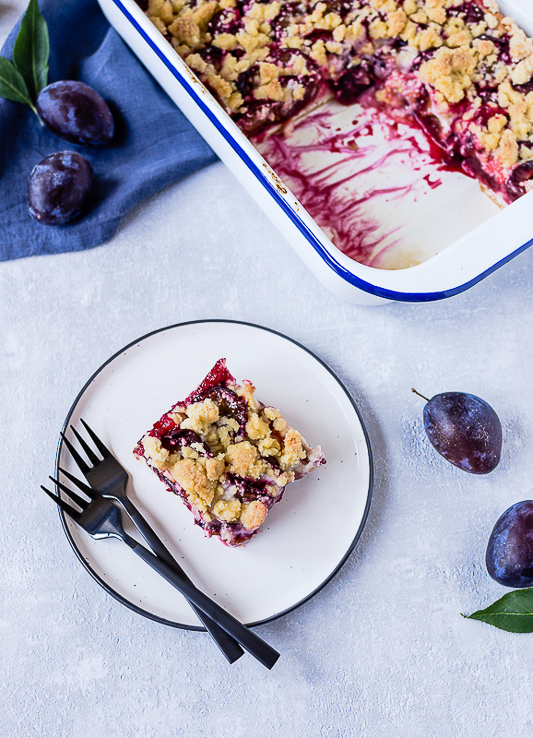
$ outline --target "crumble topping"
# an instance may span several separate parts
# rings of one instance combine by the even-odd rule
[[[206,472],[208,480],[215,481],[222,477],[225,470],[225,466],[224,457],[221,455],[215,458],[206,458]]]
[[[216,488],[215,481],[208,478],[203,464],[195,459],[185,458],[174,463],[169,472],[176,482],[184,491],[189,498],[192,504],[202,511],[206,511],[208,505],[212,502]]]
[[[453,50],[449,48],[439,48],[433,58],[421,65],[419,75],[421,80],[428,83],[436,90],[442,94],[448,103],[456,103],[463,99],[466,90],[472,86],[472,74],[476,66],[475,52],[461,48]]]
[[[152,465],[160,469],[165,468],[165,466],[169,456],[169,451],[163,448],[159,439],[146,435],[141,442],[143,445],[145,453]]]
[[[185,412],[188,417],[181,423],[180,427],[184,429],[189,429],[199,433],[205,432],[209,427],[219,419],[219,410],[216,404],[211,399],[207,399],[202,402],[194,403],[190,405],[186,408]]]
[[[465,170],[509,202],[525,192],[533,145],[533,42],[512,19],[502,14],[495,0],[314,0],[260,2],[256,0],[160,0],[138,1],[141,7],[246,134],[255,135],[267,126],[291,119],[328,87],[342,104],[351,104],[367,89],[374,88],[376,102],[398,108],[405,106],[452,158],[463,157]],[[401,76],[401,85],[396,78],[394,93],[388,80],[395,71]],[[498,124],[489,124],[496,116]]]
[[[229,446],[226,453],[226,458],[228,462],[228,471],[242,477],[248,476],[255,479],[259,478],[265,469],[265,464],[258,459],[258,451],[256,447],[251,445],[250,441],[244,441]]]
[[[209,536],[218,534],[227,545],[238,545],[246,541],[259,529],[272,505],[281,499],[285,486],[325,462],[320,446],[312,450],[298,431],[288,425],[278,409],[261,404],[255,396],[255,386],[248,380],[239,385],[225,368],[225,360],[220,360],[195,392],[164,415],[141,440],[135,450],[135,455],[145,460],[172,491],[179,495],[195,515],[196,521]]]
[[[241,520],[242,524],[247,530],[251,530],[260,526],[261,526],[265,519],[267,514],[267,508],[260,501],[254,501],[244,506],[241,513]]]
[[[213,514],[217,517],[227,522],[232,522],[238,520],[241,516],[241,504],[240,500],[234,498],[226,501],[220,501],[216,503],[213,509]]]

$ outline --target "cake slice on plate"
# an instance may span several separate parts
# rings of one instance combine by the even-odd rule
[[[246,542],[260,529],[273,505],[280,500],[287,484],[300,478],[326,462],[321,447],[311,448],[299,432],[287,424],[280,411],[257,400],[254,395],[255,388],[250,381],[237,382],[227,369],[225,359],[220,359],[196,389],[185,400],[174,405],[140,440],[134,451],[137,457],[144,460],[171,491],[180,496],[208,537],[216,535],[228,546],[237,546]]]

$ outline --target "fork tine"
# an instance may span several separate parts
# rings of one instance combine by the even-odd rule
[[[51,492],[41,484],[41,489],[62,509],[71,517],[76,521],[79,519],[80,513],[73,508],[67,503],[63,500]]]
[[[65,485],[51,476],[48,478],[52,481],[64,492],[80,507],[84,510],[89,503]]]
[[[80,470],[84,475],[89,472],[91,467],[85,462],[76,450],[71,443],[66,437],[64,433],[60,433],[61,436],[70,453],[74,459]]]
[[[72,474],[63,468],[59,467],[59,471],[64,475],[74,484],[85,494],[92,499],[94,498],[95,494],[94,490],[89,486],[84,483]]]
[[[91,462],[93,466],[98,465],[101,461],[87,443],[72,425],[70,427],[73,433]]]
[[[110,455],[110,451],[98,437],[96,434],[81,417],[80,421],[83,425],[90,436],[92,440],[104,458]]]

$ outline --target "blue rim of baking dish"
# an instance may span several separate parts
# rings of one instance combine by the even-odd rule
[[[80,400],[88,388],[99,374],[118,357],[141,342],[159,333],[184,326],[211,323],[235,324],[267,331],[291,342],[306,352],[322,365],[341,387],[353,407],[361,426],[368,454],[369,473],[367,497],[362,517],[354,537],[346,552],[335,568],[322,583],[304,598],[288,608],[267,618],[246,624],[247,627],[254,627],[274,621],[297,609],[318,594],[338,573],[353,552],[360,538],[369,514],[373,492],[374,476],[373,456],[368,433],[360,413],[346,386],[324,361],[308,348],[294,339],[278,331],[261,325],[238,320],[214,319],[201,319],[174,324],[154,330],[131,342],[115,353],[96,370],[81,389],[69,410],[63,425],[59,439],[55,464],[56,478],[60,477],[60,460],[64,443],[63,436],[67,431],[72,416]],[[104,590],[122,604],[137,613],[159,623],[184,630],[206,632],[206,628],[202,626],[186,625],[174,622],[153,614],[136,605],[118,593],[93,570],[76,545],[67,524],[66,515],[58,505],[58,511],[64,532],[77,558],[92,577]]]
[[[533,238],[517,249],[472,279],[458,286],[438,292],[418,293],[407,293],[383,288],[365,281],[352,273],[340,264],[325,248],[279,193],[217,117],[212,112],[193,88],[142,28],[120,0],[112,0],[115,4],[190,96],[200,109],[266,190],[323,260],[339,277],[365,292],[386,299],[402,302],[424,302],[435,301],[451,297],[465,291],[481,281],[531,246],[533,242]]]

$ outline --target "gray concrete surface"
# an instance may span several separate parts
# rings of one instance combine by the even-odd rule
[[[0,490],[3,518],[0,528],[0,731],[7,738],[194,737],[386,738],[489,738],[510,735],[526,738],[533,734],[531,665],[533,636],[509,634],[460,616],[489,604],[506,591],[487,576],[483,554],[495,519],[512,503],[533,497],[533,396],[530,388],[533,359],[533,251],[528,251],[468,292],[438,304],[353,308],[327,293],[220,163],[138,207],[111,243],[84,253],[35,258],[0,264],[0,420],[2,444]],[[257,630],[283,654],[271,673],[247,656],[229,667],[205,635],[171,629],[138,616],[102,591],[79,564],[61,530],[56,510],[38,489],[53,471],[59,429],[77,392],[96,368],[120,347],[151,330],[176,322],[213,317],[257,322],[298,339],[327,362],[351,390],[367,425],[375,458],[376,480],[371,514],[360,543],[342,571],[318,596],[290,615]],[[411,385],[430,395],[447,390],[470,391],[492,403],[504,425],[504,452],[500,466],[488,477],[472,477],[448,465],[429,447],[422,425],[422,402],[409,392]],[[14,0],[0,4],[0,40],[6,35],[25,3]]]

